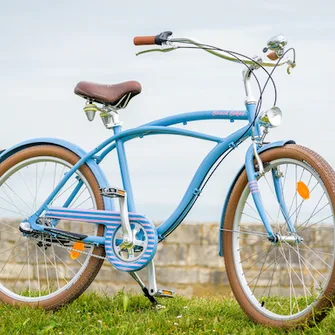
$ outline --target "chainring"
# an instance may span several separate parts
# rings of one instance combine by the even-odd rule
[[[143,216],[138,214],[129,213],[129,219],[133,240],[133,244],[131,247],[127,247],[123,242],[123,233],[122,226],[118,223],[111,223],[106,225],[105,240],[105,245],[106,255],[110,263],[118,270],[126,272],[132,272],[140,270],[146,266],[151,261],[155,254],[157,249],[158,239],[156,229],[152,222],[151,222]]]

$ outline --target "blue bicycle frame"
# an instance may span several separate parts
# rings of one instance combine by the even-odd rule
[[[213,110],[187,113],[169,117],[155,121],[133,129],[122,131],[119,125],[114,127],[114,136],[110,137],[89,153],[83,154],[79,161],[75,164],[63,178],[37,211],[28,219],[32,229],[43,232],[43,226],[36,223],[37,218],[47,209],[52,200],[73,174],[77,170],[84,164],[92,165],[92,159],[97,165],[111,152],[116,149],[118,157],[123,186],[127,193],[128,212],[136,213],[136,211],[124,143],[134,138],[161,134],[178,135],[192,137],[217,143],[215,147],[209,152],[200,165],[178,206],[168,219],[157,228],[158,237],[159,241],[164,240],[180,224],[194,204],[200,194],[202,185],[212,167],[227,150],[235,148],[249,136],[260,137],[260,127],[257,119],[254,123],[256,108],[256,103],[248,103],[245,110]],[[190,121],[211,120],[249,121],[246,125],[225,138],[218,137],[170,126],[181,123],[185,125]],[[273,233],[263,206],[257,185],[257,172],[255,172],[253,161],[254,157],[253,144],[247,150],[245,165],[252,195],[267,232],[270,240],[274,238]],[[83,183],[80,179],[77,185],[63,207],[67,207],[79,191]],[[89,236],[83,241],[103,245],[105,237]],[[282,198],[277,197],[284,213],[286,208]],[[269,145],[270,147],[281,146],[287,142],[283,141]],[[280,195],[280,183],[274,183],[276,191]],[[0,159],[7,155],[11,148],[0,155]],[[113,204],[109,205],[106,209],[113,209]],[[56,142],[50,139],[50,143]],[[106,186],[106,180],[103,185]]]

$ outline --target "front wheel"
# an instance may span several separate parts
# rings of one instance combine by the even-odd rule
[[[283,147],[268,150],[260,155],[266,173],[258,181],[260,194],[273,231],[277,238],[277,242],[270,242],[251,195],[245,170],[240,174],[229,199],[224,220],[224,230],[223,239],[226,270],[235,297],[246,314],[255,322],[279,328],[291,327],[314,320],[320,321],[332,305],[335,294],[334,250],[335,240],[334,210],[335,206],[335,173],[328,163],[316,153],[304,147],[290,144]],[[287,208],[284,212],[278,201],[278,186],[276,189],[274,178],[279,178],[281,195]],[[295,227],[295,233],[289,229],[288,220]]]

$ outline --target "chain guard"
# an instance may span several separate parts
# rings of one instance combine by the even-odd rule
[[[126,272],[132,272],[137,271],[145,267],[153,258],[157,250],[158,238],[156,229],[152,222],[148,220],[145,216],[135,213],[129,213],[129,220],[135,243],[135,245],[131,248],[122,247],[122,229],[120,216],[120,212],[115,212],[99,210],[79,210],[64,208],[49,208],[46,212],[46,217],[50,218],[97,223],[105,225],[105,247],[107,259],[118,270]]]

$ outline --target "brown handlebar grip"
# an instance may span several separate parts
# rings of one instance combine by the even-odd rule
[[[271,60],[274,61],[278,59],[279,58],[275,51],[273,51],[271,52],[266,56]]]
[[[136,36],[133,41],[135,45],[139,46],[140,45],[154,45],[155,43],[155,36]]]

